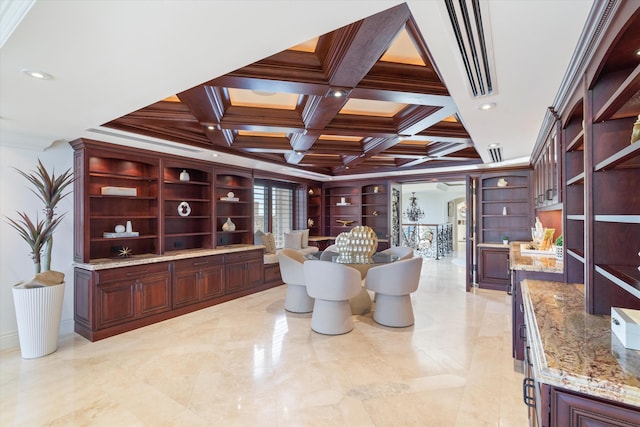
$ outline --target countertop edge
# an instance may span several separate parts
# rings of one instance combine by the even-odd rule
[[[260,249],[264,249],[264,245],[241,245],[237,246],[222,246],[212,249],[198,249],[172,252],[161,255],[154,255],[146,257],[134,258],[136,257],[119,259],[98,260],[87,263],[73,263],[73,267],[91,271],[97,271],[107,269],[149,264],[193,258],[239,252]]]

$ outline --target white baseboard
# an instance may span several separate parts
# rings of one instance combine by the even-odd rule
[[[6,333],[0,336],[0,351],[12,349],[19,348],[19,342],[18,331]],[[70,334],[74,332],[74,323],[73,319],[69,319],[61,321],[59,336]]]

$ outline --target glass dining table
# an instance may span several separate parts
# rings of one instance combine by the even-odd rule
[[[367,273],[370,268],[398,261],[399,257],[389,253],[379,252],[375,253],[370,257],[363,258],[359,257],[341,255],[340,253],[331,251],[321,251],[305,255],[305,258],[309,260],[318,260],[342,264],[346,265],[359,271],[363,280],[366,278]],[[352,314],[365,314],[371,312],[372,302],[369,293],[363,285],[362,293],[350,300]]]

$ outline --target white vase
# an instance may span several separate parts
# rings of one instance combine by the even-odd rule
[[[188,181],[190,180],[190,176],[188,172],[185,170],[183,170],[180,174],[179,178],[181,182],[182,181]]]
[[[20,346],[22,357],[26,359],[38,358],[52,353],[57,350],[62,308],[64,296],[65,283],[56,285],[33,288],[22,288],[23,281],[13,286],[13,296],[17,322]]]
[[[225,231],[235,231],[236,229],[236,225],[232,222],[230,218],[227,218],[226,222],[222,225],[222,230]]]

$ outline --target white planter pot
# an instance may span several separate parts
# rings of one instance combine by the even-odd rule
[[[64,283],[56,285],[33,288],[21,288],[22,282],[13,286],[13,294],[18,330],[21,353],[23,358],[28,359],[41,357],[55,352],[57,349],[65,285]]]

